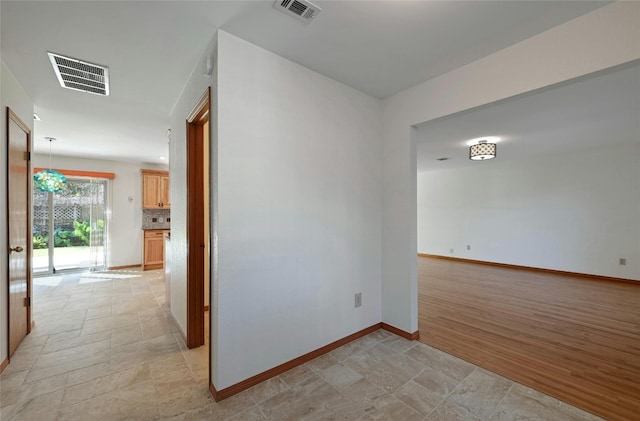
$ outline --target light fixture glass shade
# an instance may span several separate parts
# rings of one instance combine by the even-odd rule
[[[51,169],[43,170],[38,172],[34,175],[34,179],[35,187],[39,190],[45,192],[57,192],[62,190],[67,180],[65,176],[59,172]]]
[[[485,141],[480,141],[479,143],[474,145],[470,146],[469,159],[480,161],[495,158],[497,150],[497,145],[494,143],[488,143]]]

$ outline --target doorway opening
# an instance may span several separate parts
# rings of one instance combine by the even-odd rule
[[[63,271],[88,270],[104,270],[107,250],[106,219],[108,180],[97,178],[68,178],[64,190],[55,193],[44,192],[33,187],[33,275],[44,275],[53,274]]]
[[[194,107],[187,117],[187,228],[188,257],[187,282],[187,321],[186,342],[187,348],[194,348],[207,344],[207,336],[205,332],[205,327],[210,327],[208,287],[210,282],[210,239],[209,212],[210,206],[209,155],[210,88],[208,88]]]

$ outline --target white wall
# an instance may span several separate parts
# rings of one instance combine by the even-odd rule
[[[142,228],[142,192],[141,169],[166,169],[166,167],[150,164],[137,164],[104,160],[64,156],[53,156],[51,162],[53,168],[73,170],[107,172],[115,173],[115,178],[109,181],[111,185],[109,192],[110,215],[108,221],[109,252],[107,258],[107,267],[138,265],[142,264],[143,233]],[[33,155],[33,167],[49,167],[49,155]],[[130,195],[134,200],[129,202]]]
[[[418,175],[418,252],[534,267],[640,280],[640,168],[640,138],[638,143],[539,157],[534,160],[497,162],[489,166],[476,166],[424,172]],[[627,266],[620,266],[618,260],[622,257],[627,259]],[[480,185],[473,180],[483,180]]]
[[[8,263],[7,236],[7,193],[6,186],[7,162],[6,147],[7,143],[6,130],[6,108],[9,107],[31,130],[32,140],[34,135],[33,128],[33,103],[6,66],[2,61],[0,67],[0,135],[2,146],[0,150],[0,172],[3,180],[0,184],[0,308],[3,308],[0,312],[0,363],[4,361],[7,357],[8,344],[7,340],[8,334],[8,316],[6,311],[8,304],[8,291],[7,268]]]
[[[616,2],[465,66],[452,71],[386,99],[383,103],[383,200],[382,301],[383,321],[406,331],[417,331],[417,237],[415,147],[412,135],[413,125],[574,78],[640,58],[640,2]]]
[[[214,288],[214,318],[218,339],[217,348],[212,350],[214,386],[222,389],[379,322],[381,318],[380,230],[381,212],[381,106],[380,101],[224,32],[218,32],[217,193],[218,278]],[[354,295],[362,291],[362,308],[354,308]]]

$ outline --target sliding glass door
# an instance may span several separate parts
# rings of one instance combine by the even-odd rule
[[[108,180],[95,178],[86,179],[76,178],[68,178],[64,190],[54,193],[42,192],[34,188],[33,203],[34,212],[33,231],[33,273],[52,273],[69,270],[104,270],[107,248],[105,218]]]

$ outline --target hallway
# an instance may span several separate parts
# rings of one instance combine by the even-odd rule
[[[207,346],[188,351],[169,317],[164,302],[164,282],[163,271],[120,270],[108,272],[78,273],[34,278],[34,317],[36,327],[20,346],[1,378],[2,419],[86,419],[91,416],[100,419],[134,418],[141,419],[157,418],[159,414],[170,416],[183,412],[185,407],[203,406],[213,402],[207,389]],[[158,394],[164,396],[160,402],[157,398]]]
[[[219,403],[212,401],[207,386],[207,347],[187,350],[166,313],[162,271],[121,270],[117,271],[34,278],[36,327],[20,346],[10,364],[0,378],[0,417],[3,421],[18,420],[219,420],[339,419],[344,420],[510,420],[527,415],[556,420],[594,420],[598,418],[416,341],[408,341],[381,329]]]

